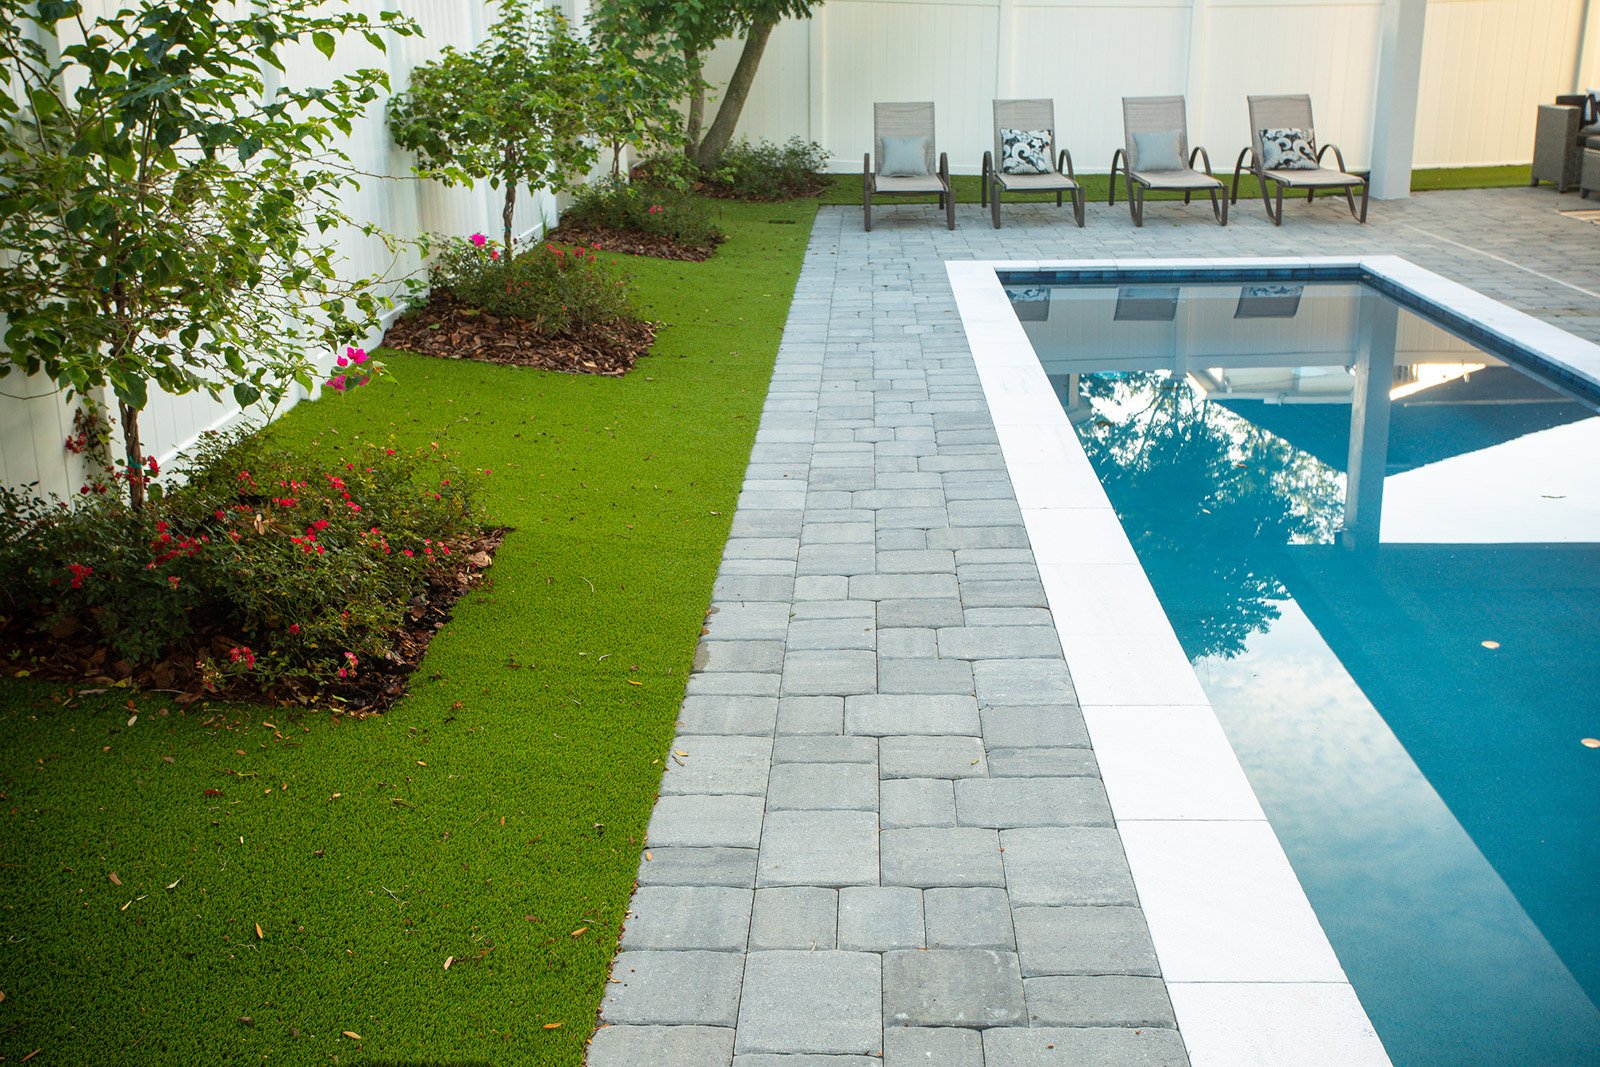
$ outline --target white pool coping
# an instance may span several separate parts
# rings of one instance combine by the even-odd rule
[[[1193,1067],[1366,1067],[1390,1062],[1248,781],[996,274],[1001,271],[1215,271],[1299,268],[1354,269],[1471,320],[1488,333],[1600,388],[1600,347],[1395,256],[1334,257],[949,261],[947,271],[1145,915]]]

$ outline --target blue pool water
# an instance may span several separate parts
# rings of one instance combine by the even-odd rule
[[[1582,743],[1600,736],[1600,422],[1594,397],[1555,388],[1355,282],[1065,286],[1008,281],[1008,294],[1355,989],[1396,1065],[1600,1064],[1600,749]]]

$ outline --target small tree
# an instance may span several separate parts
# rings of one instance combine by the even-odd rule
[[[575,36],[559,12],[533,9],[530,0],[501,0],[501,13],[482,46],[467,54],[447,47],[438,59],[413,69],[409,88],[390,101],[389,122],[395,142],[419,154],[418,174],[451,184],[484,179],[503,191],[503,246],[511,247],[518,185],[567,189],[595,162],[597,151],[589,138],[588,101],[593,91],[594,57],[587,43]]]
[[[685,153],[703,169],[714,169],[732,139],[772,32],[784,17],[805,18],[823,0],[601,0],[598,18],[603,25],[629,26],[634,34],[655,38],[659,45],[682,54],[689,87]],[[743,42],[736,66],[711,125],[702,135],[707,84],[703,76],[705,59],[721,38],[740,37]]]
[[[381,50],[382,32],[413,33],[411,23],[388,12],[376,23],[359,14],[321,12],[318,0],[283,0],[248,6],[217,0],[143,0],[91,20],[78,2],[0,0],[0,259],[0,312],[8,320],[0,372],[43,373],[72,396],[110,387],[119,409],[130,504],[143,506],[145,461],[138,422],[152,383],[173,394],[230,390],[241,405],[279,400],[294,383],[312,386],[313,355],[352,341],[372,325],[384,302],[371,289],[376,279],[340,280],[331,231],[353,225],[338,200],[358,179],[335,141],[388,84],[384,71],[364,68],[316,87],[267,89],[264,69],[279,68],[283,49],[304,41],[330,57],[340,39],[355,32]],[[68,21],[74,43],[62,45],[57,29]]]
[[[621,153],[631,145],[648,152],[656,148],[681,142],[684,123],[675,103],[691,90],[691,80],[681,56],[673,52],[651,50],[646,43],[614,28],[598,24],[591,31],[595,43],[592,94],[588,103],[589,127],[601,145],[611,153],[611,179],[621,179]]]

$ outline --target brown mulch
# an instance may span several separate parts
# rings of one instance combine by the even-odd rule
[[[629,229],[621,230],[581,226],[573,223],[563,223],[544,238],[555,243],[599,248],[604,251],[678,261],[701,262],[709,258],[725,238],[720,235],[703,247],[684,245],[667,236]]]
[[[549,337],[540,334],[534,324],[522,319],[496,315],[457,301],[445,293],[434,293],[427,304],[409,312],[392,326],[383,341],[386,346],[445,359],[466,359],[534,367],[558,372],[621,376],[632,369],[653,343],[656,323],[627,321],[595,326],[582,335]]]
[[[48,632],[25,627],[19,619],[0,629],[0,647],[18,654],[6,657],[6,674],[93,686],[175,693],[175,702],[183,706],[202,700],[320,708],[356,718],[388,710],[407,693],[409,679],[436,633],[450,620],[455,602],[479,584],[491,585],[483,575],[508,530],[495,527],[474,538],[451,543],[450,566],[435,568],[425,593],[414,600],[395,633],[393,646],[381,660],[364,662],[355,679],[319,689],[306,680],[282,680],[265,687],[237,679],[222,687],[208,687],[200,666],[204,657],[192,651],[175,654],[150,666],[136,668],[125,661],[110,661],[107,647],[94,639],[95,631],[70,618]],[[213,658],[226,663],[230,649],[244,642],[217,631],[205,637],[200,647]]]

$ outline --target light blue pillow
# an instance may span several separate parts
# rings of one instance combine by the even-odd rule
[[[890,177],[920,177],[929,175],[927,163],[928,138],[924,136],[887,136],[882,138],[882,156],[879,169],[880,175]]]
[[[1138,171],[1173,171],[1186,169],[1179,153],[1179,134],[1175,131],[1132,132],[1133,147]]]

